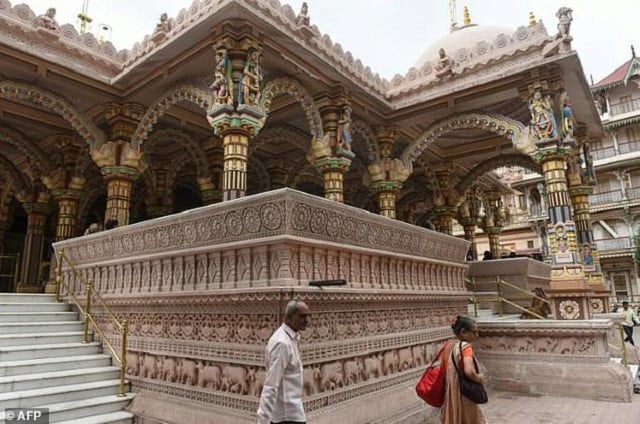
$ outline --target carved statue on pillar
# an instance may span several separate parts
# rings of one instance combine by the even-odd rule
[[[171,30],[171,25],[168,19],[167,13],[162,13],[154,31],[151,38],[157,45],[163,42],[167,39],[167,35]]]
[[[551,97],[548,95],[543,98],[542,92],[537,89],[529,103],[529,108],[531,115],[531,124],[532,132],[538,140],[542,140],[558,137],[557,123],[552,104]]]
[[[570,33],[570,28],[572,20],[572,9],[567,7],[560,7],[555,15],[558,19],[558,34],[555,36],[559,43],[559,53],[567,53],[571,51],[571,42],[573,39]]]
[[[253,48],[248,51],[242,77],[239,84],[238,99],[238,104],[243,104],[251,106],[257,106],[260,100],[263,77],[260,61],[260,53],[258,49]]]
[[[210,87],[212,89],[214,96],[214,100],[216,104],[222,104],[233,105],[233,90],[232,65],[228,55],[228,51],[224,48],[219,48],[215,54],[215,60],[216,64],[214,74],[214,80]]]
[[[352,150],[351,144],[352,144],[351,128],[352,120],[351,115],[352,111],[350,105],[344,105],[341,110],[340,117],[337,122],[336,137],[336,144],[337,152],[351,152]]]

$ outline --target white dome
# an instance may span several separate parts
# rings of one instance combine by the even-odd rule
[[[471,49],[478,43],[482,41],[492,44],[498,35],[503,34],[510,37],[515,31],[507,27],[470,25],[467,25],[451,32],[430,46],[421,56],[413,67],[420,69],[425,62],[430,62],[437,63],[439,57],[438,52],[440,48],[444,49],[447,55],[452,57],[455,52],[463,48]]]

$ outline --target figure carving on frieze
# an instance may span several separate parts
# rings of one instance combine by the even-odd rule
[[[228,55],[228,51],[224,48],[221,48],[216,51],[215,56],[216,64],[214,74],[214,80],[210,87],[213,91],[215,104],[224,104],[233,105],[233,93],[232,65]]]
[[[435,74],[438,79],[446,78],[451,76],[453,72],[452,68],[453,68],[454,61],[446,53],[445,48],[440,48],[438,53],[439,55],[438,61],[435,67]]]
[[[308,6],[307,2],[303,2],[299,13],[296,22],[298,26],[309,26],[310,24],[310,18],[308,12]]]
[[[557,137],[557,122],[555,117],[551,99],[548,95],[544,97],[540,91],[536,91],[529,103],[529,108],[531,115],[531,126],[534,134],[538,140],[542,140]]]
[[[59,26],[56,20],[55,21],[56,9],[54,8],[48,8],[46,13],[37,17],[35,21],[35,26],[38,27],[44,28],[48,30],[55,31],[59,31]]]
[[[583,158],[584,168],[582,171],[583,183],[589,185],[596,185],[596,179],[594,165],[594,160],[593,156],[590,152],[590,147],[588,143],[583,144]]]
[[[168,20],[168,16],[167,13],[162,13],[160,16],[159,21],[156,25],[156,27],[153,33],[157,33],[161,32],[166,33],[170,31],[170,24]]]
[[[247,58],[245,64],[242,77],[239,85],[238,100],[238,104],[243,104],[251,106],[255,106],[259,104],[263,79],[262,69],[260,63],[260,51],[252,47],[247,54]]]

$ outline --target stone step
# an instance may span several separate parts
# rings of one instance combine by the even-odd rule
[[[82,342],[83,338],[83,331],[78,331],[76,332],[65,332],[43,333],[11,334],[6,334],[0,335],[0,349],[4,347],[33,346],[45,344],[47,345],[65,343],[69,343]],[[89,336],[89,340],[93,339],[91,333]]]
[[[0,323],[0,335],[7,334],[45,333],[50,332],[66,332],[83,331],[83,323],[78,321],[65,321],[63,322],[39,322],[17,323]]]
[[[14,293],[0,293],[0,303],[11,303],[15,302],[20,303],[51,303],[56,302],[55,295],[53,294],[36,294]]]
[[[4,303],[0,302],[0,313],[13,312],[29,312],[33,313],[38,312],[62,312],[70,310],[70,306],[64,303],[51,302],[53,303],[46,302],[24,303],[10,302],[12,303]]]
[[[12,322],[23,323],[48,321],[46,322],[78,321],[78,314],[75,312],[68,311],[70,312],[0,312],[0,323],[8,323]]]
[[[0,393],[0,404],[4,408],[14,408],[37,407],[43,405],[84,400],[93,398],[113,395],[117,394],[119,386],[119,380],[116,379],[63,386],[51,387],[4,393]],[[128,383],[126,389],[129,390]]]
[[[105,367],[57,371],[44,373],[24,375],[0,377],[0,393],[5,393],[15,391],[21,391],[59,386],[66,386],[74,384],[93,382],[103,380],[111,380],[119,378],[120,368],[113,366]]]
[[[47,345],[25,346],[0,347],[0,368],[5,361],[12,361],[69,356],[87,355],[99,353],[100,348],[100,344],[95,342],[85,344],[83,343],[68,343]]]
[[[121,410],[121,411],[104,414],[85,417],[68,421],[54,421],[58,424],[132,424],[133,422],[134,415],[129,412]],[[129,403],[129,400],[125,401]]]
[[[68,370],[73,369],[81,369],[110,366],[112,363],[111,356],[104,354],[95,354],[93,355],[69,356],[24,360],[20,360],[0,363],[0,377],[12,376],[36,373],[43,373]]]

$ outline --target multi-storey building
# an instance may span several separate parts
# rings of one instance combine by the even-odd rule
[[[605,130],[605,138],[590,140],[590,155],[596,171],[596,184],[594,192],[589,198],[594,237],[606,282],[610,285],[614,296],[620,299],[640,295],[640,284],[637,277],[638,269],[635,254],[638,242],[635,237],[640,229],[640,62],[632,48],[632,57],[602,80],[592,85],[591,89]],[[515,190],[502,196],[507,213],[507,222],[500,237],[501,253],[506,256],[511,252],[518,254],[545,257],[548,253],[545,234],[548,216],[545,202],[543,178],[537,173],[519,168],[505,168],[498,171],[506,183]],[[480,237],[479,250],[488,249],[488,239]]]

